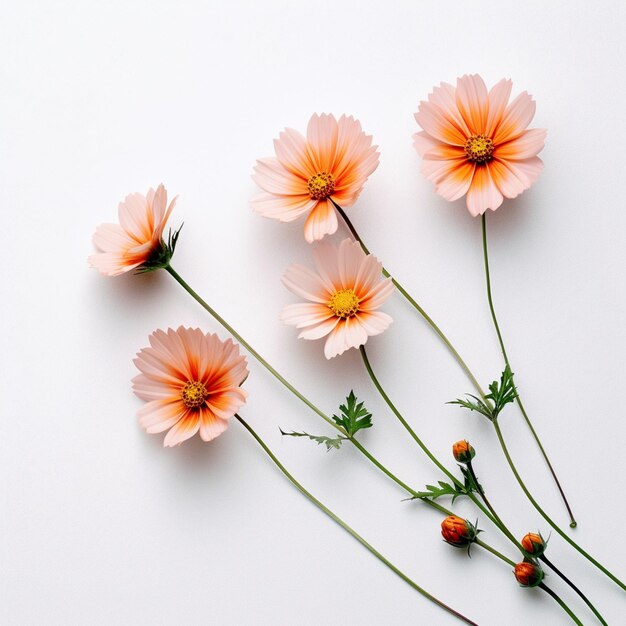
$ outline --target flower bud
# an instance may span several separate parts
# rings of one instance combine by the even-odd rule
[[[470,545],[476,538],[478,531],[475,526],[468,521],[456,516],[452,515],[445,518],[441,525],[441,533],[444,540],[448,543],[456,547],[464,547]]]
[[[533,587],[537,586],[542,582],[545,575],[544,572],[540,566],[528,561],[520,562],[515,566],[514,573],[516,579],[521,586],[528,587]]]
[[[541,535],[533,533],[528,533],[521,539],[521,544],[523,548],[527,553],[536,557],[543,555],[547,546]]]
[[[454,458],[457,462],[462,463],[467,463],[471,461],[475,455],[475,451],[468,441],[464,440],[460,440],[455,443],[452,448]]]

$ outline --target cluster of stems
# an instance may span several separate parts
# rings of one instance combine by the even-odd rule
[[[418,491],[404,482],[385,466],[358,441],[302,394],[273,367],[205,301],[195,292],[171,266],[167,264],[166,271],[263,366],[280,382],[329,425],[355,446],[363,456],[412,497],[417,498],[429,506],[449,516],[453,513],[432,499],[420,495]],[[426,456],[503,534],[527,560],[529,556],[488,500],[475,474],[471,461],[466,464],[473,483],[469,489],[433,454],[393,403],[381,384],[373,369],[365,349],[362,345],[360,351],[365,368],[377,390],[391,411]],[[300,492],[347,531],[374,555],[420,593],[470,625],[475,623],[449,607],[417,585],[384,557],[351,528],[302,487],[278,460],[258,435],[240,416],[236,416],[279,469]],[[545,512],[530,493],[511,458],[496,416],[491,420],[501,447],[508,464],[523,492],[534,507],[558,534],[581,554],[622,588],[626,590],[625,584],[609,571],[571,539]],[[475,376],[444,333],[410,294],[384,267],[383,275],[391,280],[401,294],[430,326],[452,354],[482,399],[489,404],[487,397]],[[487,247],[486,219],[483,214],[482,221],[483,245],[488,303],[505,364],[510,368],[510,363],[496,316],[492,298]],[[575,527],[576,523],[567,500],[553,468],[515,388],[516,401],[541,451],[558,488],[570,516],[570,526]],[[543,555],[541,560],[566,582],[583,600],[602,624],[607,624],[586,596],[557,568]],[[551,596],[578,625],[582,623],[559,596],[543,582],[538,586]],[[335,204],[337,210],[355,239],[359,243],[366,254],[371,254],[341,207]],[[513,561],[477,537],[472,541],[509,565],[515,565]]]
[[[280,382],[330,426],[337,430],[357,448],[368,460],[412,497],[419,497],[418,490],[410,486],[399,478],[363,446],[356,438],[349,436],[347,432],[300,392],[275,369],[231,326],[205,301],[194,291],[172,267],[165,268],[190,295],[217,321],[262,365]],[[365,366],[377,389],[392,411],[429,459],[457,486],[463,487],[457,477],[453,474],[439,461],[422,441],[391,401],[379,382],[374,373],[364,348],[360,347]],[[494,512],[487,506],[470,490],[467,495],[482,513],[520,549],[524,557],[525,553],[517,541]],[[513,561],[485,542],[476,537],[475,543],[494,555],[508,565],[515,565]],[[570,609],[556,593],[543,584],[541,588],[551,595],[576,623],[580,623]],[[420,498],[422,502],[446,515],[453,513],[430,498]],[[366,547],[370,549],[359,537],[332,513],[332,518],[345,528]],[[430,595],[410,581],[411,586],[430,599]],[[436,603],[456,615],[454,610],[435,599]],[[406,580],[406,576],[391,566],[396,573]],[[261,444],[265,451],[269,450],[266,445]],[[379,558],[378,552],[370,550]],[[285,473],[284,467],[278,467]],[[459,617],[469,622],[464,616]],[[270,457],[276,463],[275,457]],[[302,491],[301,486],[295,486]],[[256,440],[261,443],[257,435]],[[383,562],[387,564],[383,557]]]

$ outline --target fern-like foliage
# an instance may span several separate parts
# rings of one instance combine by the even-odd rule
[[[341,416],[333,415],[332,417],[336,424],[344,428],[350,438],[354,436],[359,430],[372,427],[372,415],[364,406],[364,402],[357,402],[357,398],[352,390],[346,398],[346,403],[339,406]]]
[[[493,381],[489,386],[489,393],[485,395],[484,399],[467,393],[467,399],[457,399],[447,404],[456,404],[471,411],[475,411],[483,415],[492,421],[495,420],[506,405],[513,402],[517,396],[517,393],[513,378],[514,376],[507,364],[502,374],[499,381]]]
[[[321,445],[323,444],[326,446],[326,450],[329,451],[332,449],[339,449],[346,437],[340,435],[337,437],[333,438],[325,436],[321,436],[311,435],[305,432],[297,432],[295,431],[287,432],[280,429],[280,431],[283,436],[300,437],[305,437]]]
[[[336,437],[330,437],[322,435],[314,435],[304,432],[288,431],[279,430],[283,436],[298,437],[305,437],[321,445],[325,445],[327,451],[334,449],[339,449],[344,441],[352,439],[358,431],[372,426],[372,416],[364,406],[364,402],[358,402],[353,390],[346,398],[346,403],[339,406],[340,416],[334,415],[332,417],[335,423],[345,431],[345,435],[341,434]]]

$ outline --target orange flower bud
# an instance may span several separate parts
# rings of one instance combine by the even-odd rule
[[[539,534],[532,533],[528,533],[521,539],[521,544],[525,551],[529,554],[535,556],[540,556],[544,553],[547,544]]]
[[[456,516],[452,515],[445,518],[441,525],[441,533],[444,540],[448,543],[456,547],[462,547],[467,546],[474,541],[478,532],[475,526],[468,521]]]
[[[460,440],[455,443],[452,448],[454,458],[457,462],[462,463],[467,463],[471,461],[475,455],[475,451],[468,441],[464,440]]]
[[[519,563],[515,566],[514,573],[516,579],[521,586],[528,587],[535,587],[541,583],[545,574],[541,567],[531,562],[526,561]]]

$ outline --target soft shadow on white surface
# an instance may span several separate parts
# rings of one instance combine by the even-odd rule
[[[382,160],[350,215],[366,242],[444,328],[484,384],[497,377],[502,367],[485,300],[479,221],[471,218],[461,202],[448,204],[419,173],[419,159],[412,149],[413,112],[435,84],[479,71],[490,85],[504,76],[513,78],[514,94],[526,89],[537,99],[535,126],[548,128],[544,173],[532,189],[487,217],[496,304],[521,391],[581,523],[572,536],[617,574],[626,575],[615,538],[615,524],[626,512],[619,488],[625,422],[620,400],[626,307],[622,147],[626,133],[623,74],[625,6],[617,2],[396,2],[389,6],[374,2],[137,2],[22,2],[0,7],[0,169],[2,176],[3,261],[0,402],[0,489],[1,623],[14,624],[203,624],[238,625],[450,624],[455,621],[409,589],[296,492],[236,422],[210,446],[195,439],[172,451],[141,431],[134,416],[141,402],[131,393],[132,359],[154,329],[183,324],[226,335],[165,273],[104,279],[85,265],[95,225],[116,219],[117,204],[128,193],[164,182],[171,195],[180,194],[171,225],[185,224],[173,263],[177,270],[269,360],[330,414],[352,388],[374,413],[374,428],[362,434],[363,443],[415,488],[440,479],[376,395],[355,351],[327,363],[320,342],[303,342],[278,320],[280,309],[294,300],[279,280],[288,264],[311,262],[300,222],[284,225],[252,215],[247,200],[257,190],[249,177],[256,158],[273,154],[272,141],[286,125],[303,130],[312,111],[354,114],[380,147]],[[509,568],[477,549],[470,560],[440,540],[439,515],[407,497],[349,447],[328,453],[309,441],[281,438],[278,427],[329,435],[328,427],[251,360],[245,416],[303,483],[425,588],[482,624],[568,623],[549,597],[517,587]],[[385,334],[368,342],[368,353],[389,393],[434,451],[452,468],[450,445],[461,437],[474,442],[478,475],[516,534],[549,529],[525,500],[506,467],[489,423],[445,403],[472,388],[428,328],[399,297],[386,307],[395,322]],[[512,408],[501,420],[513,454],[536,496],[564,527],[567,518],[520,415]],[[610,623],[620,623],[624,594],[552,534],[550,557],[586,591]],[[514,558],[514,551],[483,519],[484,538]],[[549,582],[570,601],[586,624],[591,616],[552,575]],[[474,521],[475,509],[460,501],[457,510]]]

